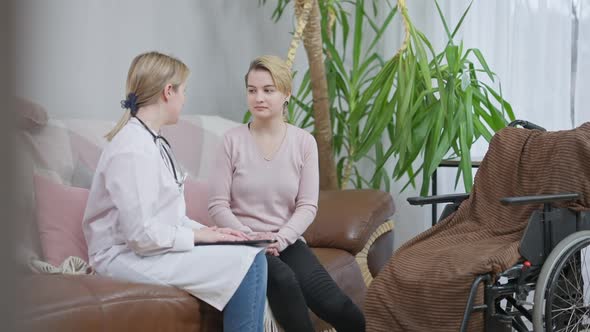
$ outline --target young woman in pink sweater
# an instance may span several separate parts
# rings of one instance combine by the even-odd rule
[[[306,244],[302,234],[316,217],[319,187],[318,152],[315,140],[311,134],[284,121],[284,115],[291,93],[292,80],[290,70],[283,60],[275,56],[260,56],[252,62],[245,78],[247,90],[248,108],[252,115],[252,121],[228,131],[225,135],[211,174],[209,212],[212,219],[218,226],[227,227],[244,232],[253,238],[278,240],[267,247],[268,277],[267,297],[275,318],[286,331],[314,331],[308,312],[308,306],[316,315],[332,325],[339,331],[364,331],[365,321],[362,312],[339,288]]]

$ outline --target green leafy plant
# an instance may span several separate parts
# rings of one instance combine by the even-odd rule
[[[470,148],[480,136],[489,141],[494,132],[504,127],[514,116],[511,107],[493,87],[479,78],[484,74],[491,83],[495,83],[496,77],[477,48],[464,48],[462,42],[457,45],[454,38],[470,8],[471,3],[451,31],[436,1],[435,5],[449,40],[443,50],[437,53],[424,34],[415,28],[410,19],[404,0],[399,0],[383,17],[378,17],[376,1],[372,2],[373,11],[367,11],[365,0],[345,1],[319,1],[322,17],[322,31],[334,142],[334,153],[337,159],[337,173],[341,189],[352,183],[357,188],[368,187],[390,189],[391,179],[400,180],[404,174],[410,179],[403,188],[416,185],[415,178],[422,175],[421,195],[428,194],[430,177],[443,159],[453,157],[461,159],[455,183],[462,177],[467,191],[472,187],[471,158]],[[291,122],[305,128],[314,126],[309,94],[311,89],[309,73],[305,73],[290,106],[289,113]],[[402,46],[391,59],[384,62],[376,48],[396,13],[400,13],[405,28],[405,37]],[[279,0],[272,18],[279,19],[290,0]],[[368,160],[372,168],[368,175],[360,170],[359,163]],[[390,175],[384,165],[393,157],[398,161]],[[368,27],[369,33],[363,30]]]
[[[395,108],[393,123],[389,123],[387,131],[391,144],[377,168],[383,167],[384,161],[394,154],[398,160],[393,173],[394,178],[398,179],[404,174],[408,175],[412,184],[417,174],[422,173],[422,186],[420,191],[423,196],[428,193],[430,177],[445,157],[457,157],[461,159],[457,174],[457,182],[462,173],[465,187],[470,191],[472,184],[471,159],[471,146],[480,137],[490,140],[494,132],[504,127],[514,116],[511,106],[502,97],[501,92],[497,92],[489,85],[479,79],[478,74],[483,73],[494,83],[495,75],[490,69],[480,51],[475,48],[464,49],[463,44],[456,45],[453,40],[471,6],[467,7],[457,25],[451,32],[437,2],[435,4],[448,37],[448,42],[442,52],[436,53],[428,39],[414,27],[409,17],[404,1],[400,0],[399,4],[407,35],[401,50],[390,60],[376,76],[363,101],[368,107],[370,113],[377,109],[391,107]],[[421,154],[424,160],[417,170],[413,170],[413,162]],[[391,98],[384,97],[393,93]],[[387,82],[394,82],[390,86]]]

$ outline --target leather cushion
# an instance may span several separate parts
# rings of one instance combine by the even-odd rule
[[[24,307],[19,321],[23,329],[29,331],[126,331],[171,330],[178,331],[221,330],[221,314],[215,309],[185,292],[173,287],[140,284],[116,280],[101,276],[30,275],[21,283]]]

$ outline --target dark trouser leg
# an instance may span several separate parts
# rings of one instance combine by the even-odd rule
[[[267,295],[272,312],[277,321],[286,332],[293,331],[300,332],[314,331],[303,294],[300,286],[291,268],[277,257],[269,255],[266,255],[268,267]]]
[[[344,294],[324,268],[308,246],[299,240],[282,252],[280,256],[281,260],[287,264],[295,274],[299,283],[308,306],[318,317],[329,323],[340,332],[348,331],[353,332],[361,332],[365,330],[365,322],[364,315],[348,296]]]

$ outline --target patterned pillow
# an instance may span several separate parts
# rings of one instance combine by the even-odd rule
[[[46,125],[48,121],[48,116],[46,110],[42,106],[27,99],[19,97],[14,97],[14,108],[17,114],[17,123],[19,128],[25,130],[33,130],[42,127]]]

